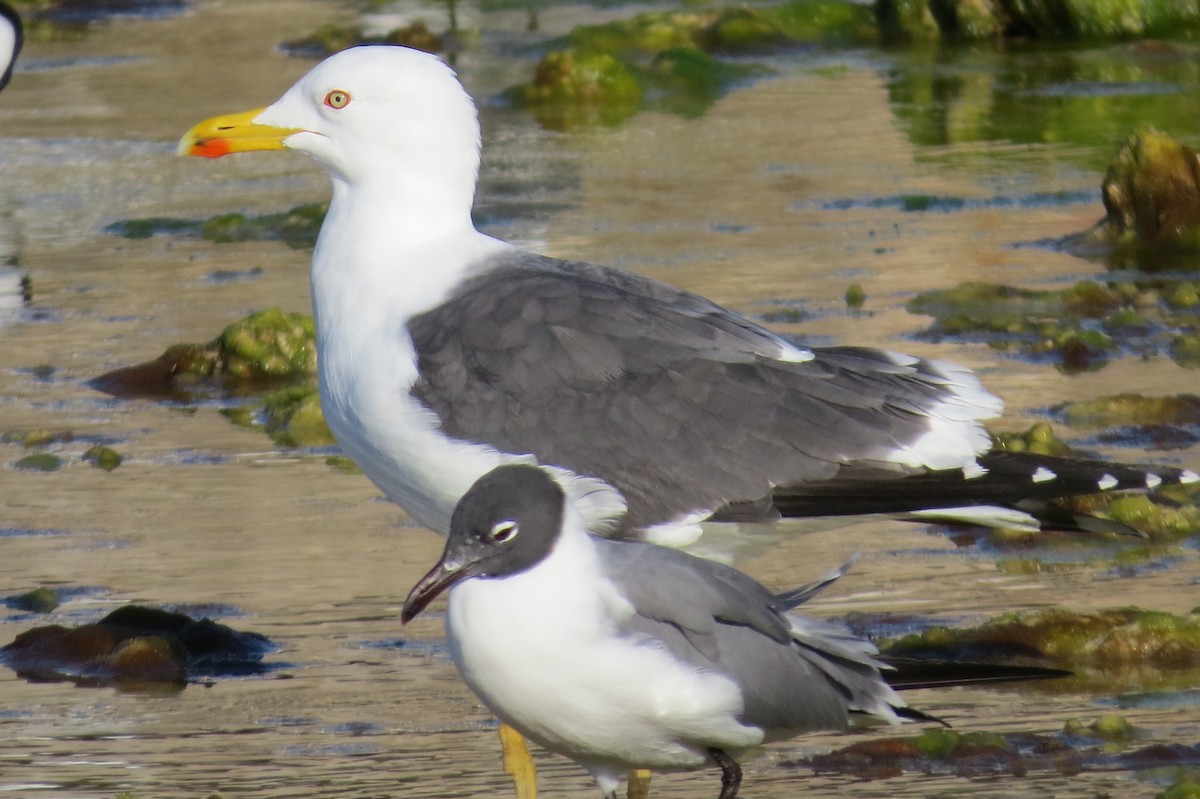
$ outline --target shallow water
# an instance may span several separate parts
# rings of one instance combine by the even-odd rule
[[[70,429],[75,440],[50,447],[69,463],[54,474],[17,471],[22,447],[0,444],[0,596],[47,584],[63,587],[70,599],[49,616],[0,611],[0,644],[38,624],[90,622],[123,602],[196,609],[281,643],[266,677],[226,679],[161,697],[26,682],[0,668],[0,791],[23,797],[176,797],[463,796],[508,790],[489,717],[460,684],[441,650],[437,616],[400,628],[398,604],[440,551],[440,538],[414,528],[361,476],[329,468],[322,452],[293,451],[225,420],[218,401],[191,406],[109,399],[85,384],[104,371],[157,356],[171,342],[209,340],[225,325],[260,307],[307,310],[307,253],[271,243],[219,244],[165,237],[125,241],[102,230],[125,218],[275,211],[327,197],[325,175],[300,155],[281,154],[202,161],[173,156],[177,136],[204,116],[268,103],[311,65],[278,53],[275,45],[348,13],[338,3],[211,0],[175,17],[117,20],[94,26],[81,41],[28,44],[19,73],[0,99],[0,246],[33,281],[33,300],[14,309],[7,287],[0,296],[0,430]],[[1187,53],[1149,58],[1125,46],[1057,52],[797,52],[767,59],[775,74],[738,88],[695,119],[647,109],[617,127],[556,134],[489,98],[530,71],[524,13],[464,10],[462,23],[490,31],[457,65],[483,106],[487,146],[479,211],[489,231],[549,254],[604,262],[662,278],[753,315],[798,308],[805,320],[777,327],[806,341],[880,345],[967,364],[1008,402],[999,429],[1022,429],[1054,403],[1130,389],[1156,395],[1197,390],[1197,376],[1164,357],[1120,359],[1098,371],[1072,376],[970,344],[919,338],[928,320],[908,314],[902,304],[916,292],[975,279],[1049,288],[1103,272],[1103,267],[1047,248],[1013,246],[1079,231],[1102,216],[1098,188],[1105,162],[1136,119],[1156,123],[1195,146],[1197,63]],[[996,553],[958,547],[938,529],[878,522],[753,542],[739,564],[772,586],[792,586],[861,551],[858,567],[815,606],[824,615],[895,609],[959,623],[1014,609],[1060,604],[1083,609],[1126,603],[1183,613],[1197,604],[1200,563],[1194,544],[1160,554],[1151,568],[1115,570],[1098,549],[1063,572],[1018,574],[998,569]],[[1153,796],[1160,777],[1121,772],[975,777],[917,774],[865,783],[786,766],[786,761],[868,737],[860,731],[778,744],[747,768],[746,796],[814,796]],[[920,692],[911,701],[965,730],[1057,732],[1067,718],[1096,716],[1118,705],[1150,742],[1200,742],[1194,687],[1140,700],[1137,684],[1098,693],[1047,690]],[[562,758],[538,755],[546,795],[594,796],[589,779]],[[715,794],[717,774],[660,776],[654,790],[665,797]],[[557,5],[541,14],[541,38],[613,12]],[[1104,455],[1200,467],[1200,447],[1165,452],[1107,449]],[[127,461],[109,474],[78,459],[94,442],[110,443]],[[866,313],[847,313],[842,294],[855,281],[867,292]],[[952,200],[918,213],[896,200],[912,194]],[[214,280],[213,273],[259,269],[240,280]],[[435,29],[445,25],[435,7],[421,11]]]

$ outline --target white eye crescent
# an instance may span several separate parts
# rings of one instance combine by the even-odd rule
[[[489,532],[489,535],[493,541],[500,543],[506,543],[515,537],[519,531],[519,526],[515,521],[507,520],[496,523]]]

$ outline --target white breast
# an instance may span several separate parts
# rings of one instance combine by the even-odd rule
[[[446,635],[455,664],[470,687],[498,717],[549,750],[571,757],[590,769],[648,767],[660,769],[699,766],[707,760],[707,746],[720,746],[736,752],[762,742],[762,730],[741,725],[735,718],[742,708],[741,694],[734,682],[718,674],[702,672],[678,661],[652,641],[617,636],[615,625],[634,611],[609,582],[598,576],[594,550],[583,534],[561,538],[553,553],[533,569],[504,579],[471,579],[451,590]]]
[[[388,226],[365,226],[345,203],[333,203],[314,254],[312,284],[317,333],[321,401],[325,418],[343,450],[387,496],[421,524],[444,534],[455,502],[477,478],[507,459],[491,448],[449,439],[438,430],[436,418],[408,394],[417,377],[416,356],[405,326],[409,318],[441,303],[472,264],[509,245],[473,231],[419,245],[392,240]]]

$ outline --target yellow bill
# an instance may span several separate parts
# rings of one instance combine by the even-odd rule
[[[266,109],[258,108],[246,112],[219,116],[202,121],[189,130],[182,138],[177,149],[177,154],[214,158],[238,152],[276,150],[285,149],[284,140],[301,131],[297,129],[281,128],[258,124],[253,121]]]

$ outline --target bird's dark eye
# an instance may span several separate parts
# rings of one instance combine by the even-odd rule
[[[500,543],[504,543],[509,541],[517,535],[519,531],[519,527],[517,523],[513,521],[502,521],[495,524],[488,533],[493,541]]]
[[[344,90],[334,89],[325,96],[324,103],[328,107],[339,110],[347,106],[351,100],[351,95]]]

